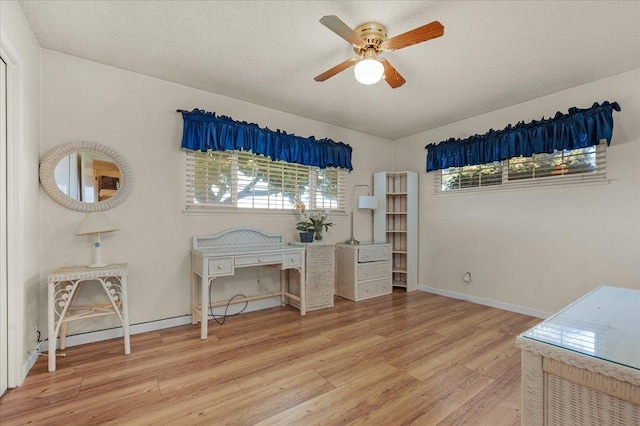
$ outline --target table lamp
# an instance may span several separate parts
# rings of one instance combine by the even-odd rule
[[[359,244],[359,241],[354,238],[354,226],[355,192],[356,188],[361,187],[367,187],[367,195],[360,196],[358,199],[358,208],[365,209],[369,209],[374,210],[378,208],[378,198],[369,195],[370,185],[362,184],[360,185],[355,185],[352,190],[351,205],[351,236],[349,240],[345,241],[346,244],[357,245]]]
[[[96,268],[108,266],[108,264],[103,262],[101,258],[101,246],[100,235],[101,233],[110,232],[118,230],[117,226],[101,212],[89,212],[85,217],[81,223],[75,235],[84,235],[95,234],[96,236],[93,250],[92,263],[86,266],[92,268]]]

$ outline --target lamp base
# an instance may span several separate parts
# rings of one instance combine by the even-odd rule
[[[345,241],[344,244],[354,245],[358,245],[361,243],[353,237],[348,240]]]
[[[94,263],[87,265],[87,267],[92,268],[100,268],[108,266],[109,264],[102,262],[100,263]]]

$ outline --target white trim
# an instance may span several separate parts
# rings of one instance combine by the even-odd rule
[[[7,272],[8,286],[7,291],[8,311],[8,388],[14,388],[20,385],[26,376],[23,372],[22,366],[25,349],[24,334],[24,310],[26,305],[24,300],[23,245],[24,234],[20,231],[24,229],[21,198],[20,165],[20,147],[24,144],[22,99],[24,91],[23,84],[24,72],[20,58],[8,41],[5,33],[0,31],[0,54],[7,63],[7,192],[7,244],[9,249],[7,255]]]
[[[6,96],[7,80],[6,76],[7,66],[0,55],[0,93],[3,93],[0,97],[0,167],[3,171],[3,176],[0,176],[1,181],[0,188],[0,227],[0,252],[1,256],[0,261],[0,397],[8,388],[8,314],[7,291],[8,285],[7,272],[7,260],[8,244],[6,234],[8,229],[7,222],[7,202],[6,198],[7,186],[6,180],[7,176],[6,168],[8,163],[6,156],[7,137],[6,122],[7,115],[6,110],[7,100]]]
[[[521,185],[517,185],[511,184],[502,186],[500,185],[481,187],[476,187],[465,189],[460,189],[445,191],[433,192],[433,195],[438,196],[444,196],[465,195],[470,194],[504,192],[513,191],[550,189],[585,186],[602,185],[607,185],[617,180],[600,177],[595,179],[569,182],[561,182],[541,184]]]
[[[123,337],[123,332],[121,327],[113,328],[67,336],[66,346],[69,347],[91,343]],[[130,334],[132,335],[161,330],[174,327],[186,325],[191,325],[191,315],[185,315],[185,316],[163,319],[132,325],[130,327]],[[266,300],[250,302],[243,313],[280,306],[280,300],[274,300],[266,299]],[[224,312],[224,307],[213,309],[216,316],[222,316]],[[40,346],[47,348],[46,340],[38,345],[36,351],[40,352]],[[229,313],[233,314],[242,308],[235,307],[231,307]],[[192,325],[199,330],[200,325]],[[135,353],[135,345],[131,351]],[[58,341],[56,347],[60,346]],[[199,338],[194,335],[194,339]],[[208,319],[212,319],[210,315]],[[28,367],[30,369],[33,364]],[[25,366],[28,365],[29,360]]]
[[[421,291],[440,295],[492,307],[539,318],[545,319],[552,315],[552,313],[529,308],[518,305],[514,305],[490,299],[483,298],[475,296],[423,285],[419,285],[418,289]]]
[[[229,207],[213,207],[191,208],[182,211],[183,215],[188,216],[219,215],[261,215],[288,216],[299,217],[299,213],[294,209],[263,209],[241,208],[231,206]],[[333,217],[347,216],[347,213],[343,210],[330,210],[329,215]],[[306,213],[313,213],[322,212],[322,210],[306,210]]]

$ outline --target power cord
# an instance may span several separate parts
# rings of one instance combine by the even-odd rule
[[[281,297],[275,294],[265,285],[261,283],[260,284],[261,288],[263,289],[270,294],[271,294],[272,298],[278,301],[279,302],[281,302]]]
[[[226,305],[224,313],[220,318],[222,318],[222,321],[219,321],[217,317],[213,314],[213,309],[209,303],[210,316],[220,325],[223,325],[225,322],[227,317],[234,316],[238,315],[244,312],[248,306],[248,301],[244,301],[245,305],[239,312],[232,314],[227,314],[230,305],[235,298],[241,297],[245,298],[246,296],[242,294],[237,294],[230,298]],[[212,300],[212,286],[210,286],[209,293],[209,300]]]

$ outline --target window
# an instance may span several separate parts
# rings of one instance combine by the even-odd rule
[[[482,188],[502,188],[561,184],[600,180],[605,178],[606,144],[601,144],[585,148],[569,150],[556,151],[552,154],[535,154],[531,157],[518,157],[498,162],[488,164],[449,168],[436,173],[435,186],[436,193],[466,190],[478,190]]]
[[[324,169],[279,161],[272,161],[267,157],[246,152],[234,151],[188,151],[186,155],[187,175],[187,209],[218,207],[232,207],[256,209],[295,209],[295,202],[303,202],[309,210],[345,210],[345,191],[346,169]]]

